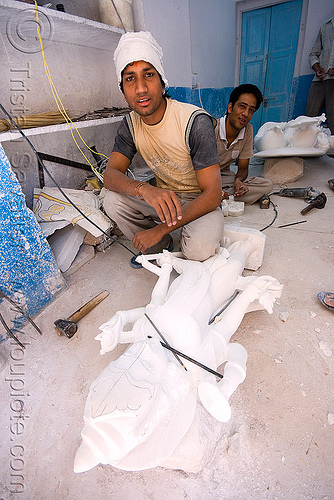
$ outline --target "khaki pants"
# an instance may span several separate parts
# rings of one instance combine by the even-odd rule
[[[221,208],[217,207],[214,211],[210,212],[187,224],[181,228],[181,249],[186,259],[202,261],[215,254],[220,246],[220,242],[223,236],[224,220]],[[132,240],[135,234],[139,231],[155,227],[160,221],[153,207],[135,197],[124,195],[108,190],[103,202],[104,208],[109,217],[115,222],[126,237]],[[164,249],[169,247],[171,243],[171,235],[168,234],[157,244],[147,250],[147,254],[160,252]],[[179,194],[179,197],[183,207],[199,195],[192,193]]]
[[[243,196],[237,197],[235,201],[240,201],[246,204],[252,204],[261,198],[265,194],[269,194],[272,190],[273,185],[270,179],[262,177],[249,177],[242,182],[248,187],[249,191]],[[231,170],[221,172],[222,185],[222,189],[230,194],[233,194],[233,184],[235,177],[235,175]]]

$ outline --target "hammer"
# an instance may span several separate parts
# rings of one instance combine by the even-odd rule
[[[54,322],[54,324],[59,333],[68,337],[68,338],[72,338],[76,332],[78,328],[76,323],[81,319],[103,300],[109,295],[109,292],[105,290],[90,300],[80,308],[71,315],[67,320],[59,319]]]
[[[324,208],[324,207],[326,203],[327,199],[326,195],[322,192],[311,201],[308,206],[306,206],[302,211],[301,209],[301,214],[304,215],[314,208],[320,208],[318,209]]]

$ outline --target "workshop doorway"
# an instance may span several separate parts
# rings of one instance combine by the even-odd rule
[[[252,83],[258,86],[264,95],[264,103],[252,119],[254,134],[262,124],[269,121],[278,122],[289,120],[289,109],[299,36],[302,11],[303,0],[294,0],[248,11],[242,13],[239,83]]]

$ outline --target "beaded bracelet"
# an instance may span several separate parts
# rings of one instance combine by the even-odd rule
[[[135,192],[136,197],[141,200],[144,201],[144,198],[140,196],[139,191],[138,193],[139,188],[145,184],[147,183],[145,182],[141,182],[139,183],[138,183],[134,190]]]

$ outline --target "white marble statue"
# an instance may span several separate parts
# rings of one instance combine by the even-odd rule
[[[331,140],[330,129],[320,126],[326,119],[325,113],[320,116],[314,117],[300,116],[293,120],[286,122],[266,122],[260,127],[254,138],[254,147],[257,152],[275,150],[281,150],[282,155],[286,154],[289,155],[289,151],[296,149],[300,150],[300,154],[306,153],[313,149],[326,153],[331,146]]]
[[[248,229],[249,233],[237,234],[233,243],[231,239],[219,253],[204,262],[188,261],[166,251],[156,256],[140,256],[143,267],[157,274],[159,278],[153,290],[150,303],[145,307],[118,312],[99,329],[103,331],[95,338],[101,341],[101,355],[111,351],[120,343],[132,344],[116,361],[112,361],[91,386],[85,408],[82,441],[75,458],[74,472],[84,472],[99,464],[108,464],[124,470],[141,470],[163,465],[174,452],[192,424],[199,400],[213,417],[222,422],[227,422],[231,415],[229,399],[240,383],[245,379],[247,354],[245,347],[229,341],[239,326],[246,312],[255,308],[265,309],[272,314],[274,301],[281,295],[282,287],[275,278],[268,276],[241,276],[247,262],[251,262],[259,248],[263,248],[264,234]],[[225,362],[223,379],[164,347],[161,343],[168,345],[214,371]],[[158,266],[149,261],[155,258]],[[132,328],[126,331],[126,326],[132,324]]]

